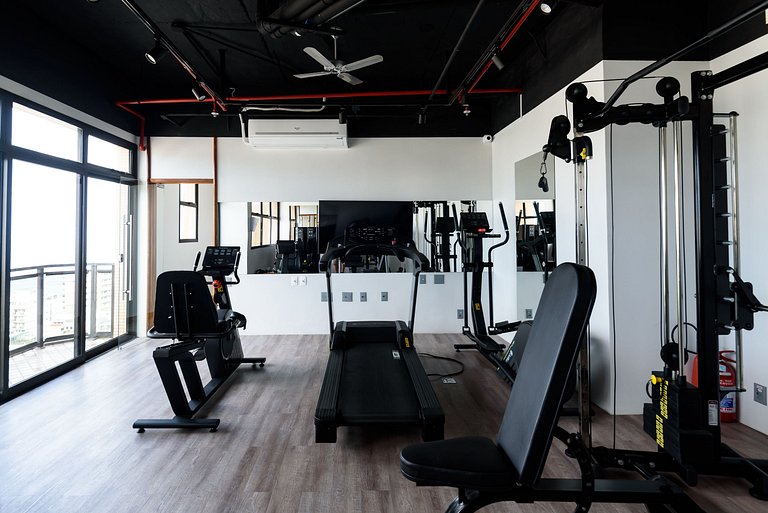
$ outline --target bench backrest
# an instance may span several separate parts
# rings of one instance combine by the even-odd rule
[[[596,296],[596,284],[594,274],[589,268],[571,263],[563,263],[551,273],[542,293],[517,376],[512,389],[497,438],[497,442],[519,472],[519,483],[532,486],[541,476],[556,425],[558,421],[570,374],[575,364]]]

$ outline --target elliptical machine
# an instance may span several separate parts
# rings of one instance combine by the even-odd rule
[[[242,363],[264,366],[265,358],[244,358],[238,329],[246,326],[246,317],[233,310],[227,286],[241,282],[237,272],[240,255],[239,246],[208,246],[200,272],[196,270],[201,256],[198,251],[193,271],[166,271],[157,277],[155,308],[155,325],[146,333],[149,338],[174,339],[173,343],[156,348],[153,353],[153,358],[175,417],[168,419],[138,419],[132,427],[142,433],[148,428],[206,428],[214,433],[221,422],[218,418],[193,418]],[[197,362],[204,360],[207,364],[212,379],[203,386]],[[234,281],[226,281],[229,275],[234,275]],[[213,286],[213,297],[209,285]]]
[[[517,373],[517,367],[521,356],[524,342],[507,346],[494,340],[492,336],[517,330],[521,323],[504,321],[494,323],[493,317],[492,252],[509,242],[509,228],[503,205],[498,203],[504,229],[504,239],[487,250],[487,260],[484,260],[483,243],[485,239],[500,238],[501,234],[492,232],[485,212],[461,212],[460,217],[456,215],[455,204],[453,208],[454,218],[460,220],[457,228],[458,242],[462,250],[462,259],[464,279],[464,306],[469,315],[465,315],[462,333],[472,340],[472,344],[455,344],[454,348],[458,351],[464,349],[473,349],[478,351],[494,365],[499,373],[508,383],[513,384]],[[489,303],[489,324],[486,325],[482,302],[482,284],[484,269],[488,269]],[[467,306],[468,291],[467,286],[467,276],[470,272],[472,276],[471,294],[468,311]],[[470,314],[472,321],[472,330],[469,326]]]

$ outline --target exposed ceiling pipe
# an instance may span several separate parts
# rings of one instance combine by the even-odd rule
[[[125,104],[118,101],[117,106],[125,110],[139,119],[140,123],[139,148],[140,151],[146,151],[145,136],[145,127],[146,121],[145,117],[141,114],[132,109]]]
[[[450,56],[440,74],[427,101],[428,102],[432,100],[438,88],[441,84],[446,74],[459,50],[462,43],[470,27],[484,3],[485,0],[479,0],[473,12],[467,22],[462,33],[456,43]],[[425,105],[422,110],[422,114],[426,112],[428,105]]]
[[[309,6],[299,13],[290,18],[282,16],[278,17],[280,21],[292,22],[300,26],[306,24],[312,27],[316,27],[331,20],[352,8],[364,2],[366,0],[315,0]],[[279,26],[270,32],[273,37],[278,38],[301,28],[296,29],[286,26]],[[307,0],[296,0],[304,5]]]
[[[331,93],[282,95],[249,96],[247,97],[233,96],[225,99],[225,103],[229,104],[255,102],[273,102],[307,100],[345,99],[364,98],[377,98],[436,95],[449,95],[449,90],[442,89],[440,90],[415,90]],[[116,102],[117,106],[137,117],[140,121],[140,141],[139,146],[140,150],[145,151],[145,117],[128,106],[214,103],[213,98],[207,98],[201,102],[193,98],[176,98],[169,99],[130,100]],[[518,94],[523,91],[518,88],[498,88],[494,89],[475,89],[471,94]],[[381,107],[392,107],[392,105],[381,104]],[[451,102],[443,105],[450,106]],[[246,104],[245,109],[250,108]]]
[[[470,94],[488,70],[493,63],[493,58],[505,48],[516,34],[527,19],[535,10],[540,1],[535,0],[528,8],[513,27],[505,39],[499,47],[498,51],[491,56],[479,74],[467,90]]]
[[[474,88],[479,80],[476,78],[480,72],[480,79],[493,63],[492,57],[500,52],[502,48],[506,46],[532,12],[536,9],[541,0],[523,0],[518,6],[503,28],[497,35],[460,84],[454,91],[452,95],[449,103],[452,104],[458,99],[466,95],[469,89],[468,84],[471,84]]]

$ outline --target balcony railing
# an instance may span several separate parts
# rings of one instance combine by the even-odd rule
[[[10,357],[32,349],[59,342],[66,342],[74,340],[76,312],[75,264],[52,264],[11,269],[10,312]],[[109,338],[113,336],[115,323],[115,265],[111,263],[91,263],[86,265],[86,338]]]

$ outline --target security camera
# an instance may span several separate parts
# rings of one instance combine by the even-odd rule
[[[491,135],[484,135],[482,139],[483,143],[491,143],[493,140],[493,136]]]

